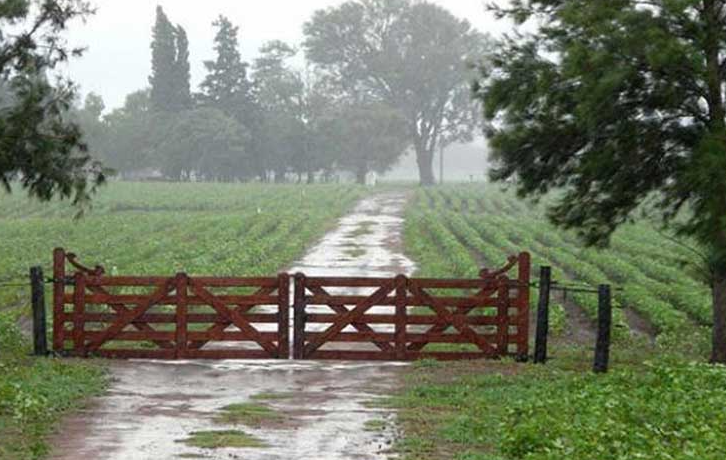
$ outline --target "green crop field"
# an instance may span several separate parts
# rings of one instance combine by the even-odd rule
[[[664,344],[688,338],[682,345],[695,354],[704,353],[711,323],[711,300],[709,288],[698,279],[698,271],[683,265],[684,261],[693,260],[692,250],[661,233],[654,224],[643,221],[622,228],[614,236],[611,248],[602,250],[584,248],[574,233],[558,230],[548,223],[542,207],[518,200],[514,195],[495,186],[459,186],[418,191],[410,204],[406,220],[406,239],[408,250],[419,264],[421,275],[434,277],[447,275],[475,277],[482,266],[495,267],[502,265],[509,255],[524,251],[531,252],[535,277],[537,273],[536,267],[544,265],[552,266],[554,280],[581,283],[594,287],[601,283],[616,286],[614,318],[617,338],[645,335],[657,336],[659,342]],[[564,327],[565,308],[580,310],[593,322],[597,314],[597,298],[589,294],[575,293],[568,296],[567,305],[555,301],[554,320],[557,327]],[[534,290],[533,305],[538,301]]]
[[[408,371],[404,388],[390,403],[399,408],[400,438],[396,449],[410,460],[621,459],[631,458],[720,459],[726,450],[721,436],[726,372],[721,368],[692,363],[706,360],[711,320],[709,291],[695,271],[681,262],[694,258],[689,248],[673,241],[646,220],[631,224],[616,232],[611,249],[600,251],[583,247],[574,234],[548,225],[542,206],[525,202],[496,186],[472,184],[421,189],[393,187],[411,196],[405,212],[404,250],[417,264],[417,275],[428,277],[476,277],[481,267],[500,267],[509,255],[526,250],[532,253],[535,277],[539,265],[552,265],[555,280],[592,285],[609,282],[615,286],[615,339],[613,345],[613,371],[605,377],[589,373],[597,297],[584,293],[554,294],[551,317],[553,361],[544,367],[502,362],[440,364],[423,360]],[[49,276],[52,249],[58,245],[77,253],[85,265],[103,264],[112,274],[171,275],[181,270],[194,275],[270,275],[285,269],[363,197],[376,191],[345,185],[307,186],[113,183],[102,189],[91,208],[81,220],[73,220],[75,210],[65,203],[36,204],[17,194],[2,197],[0,210],[0,458],[24,459],[42,458],[48,448],[43,440],[63,412],[77,406],[82,399],[104,389],[104,368],[92,362],[28,358],[29,344],[17,324],[28,312],[27,268],[41,264]]]
[[[4,218],[0,222],[0,280],[24,280],[30,265],[41,265],[50,276],[53,248],[59,246],[77,254],[81,262],[92,266],[101,263],[110,273],[142,275],[171,275],[182,270],[195,275],[231,275],[242,276],[273,275],[298,256],[363,195],[360,188],[341,186],[317,186],[305,187],[283,186],[191,184],[113,183],[101,190],[92,207],[81,220],[73,220],[76,211],[66,204],[30,204],[22,195],[4,196],[0,210]],[[21,288],[0,291],[0,306],[27,305],[28,291]]]
[[[96,393],[102,388],[104,377],[101,369],[93,364],[28,358],[29,344],[15,323],[29,312],[28,266],[40,265],[50,277],[53,247],[61,246],[78,254],[82,263],[90,265],[103,264],[110,273],[140,275],[170,275],[183,270],[190,274],[251,276],[275,274],[297,258],[363,195],[363,189],[350,186],[296,186],[112,183],[101,190],[92,207],[81,220],[73,220],[77,211],[64,203],[41,204],[30,202],[20,194],[3,195],[0,204],[0,355],[0,459],[42,458],[47,449],[43,439],[61,412],[75,406],[81,397]]]
[[[711,318],[710,291],[700,280],[697,271],[683,265],[683,260],[694,260],[692,250],[661,233],[653,223],[641,221],[624,227],[615,234],[610,250],[586,249],[573,234],[548,224],[542,207],[518,200],[513,194],[498,187],[468,185],[418,190],[410,202],[406,217],[405,240],[408,253],[419,265],[419,274],[429,277],[454,276],[475,277],[482,266],[497,267],[510,255],[526,249],[532,254],[534,266],[551,265],[555,280],[589,284],[611,283],[616,287],[614,319],[616,325],[612,353],[613,370],[605,377],[590,374],[598,298],[590,294],[554,295],[551,316],[552,332],[550,354],[554,359],[546,366],[520,366],[509,362],[447,364],[423,361],[408,374],[406,390],[391,403],[398,408],[404,435],[397,445],[406,460],[551,460],[567,458],[589,460],[652,459],[684,459],[716,460],[726,456],[726,443],[718,433],[724,418],[723,408],[726,368],[703,364],[708,357]],[[537,305],[537,292],[533,289],[532,306]]]

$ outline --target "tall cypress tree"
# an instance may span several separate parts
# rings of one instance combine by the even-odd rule
[[[178,25],[175,29],[176,47],[176,57],[174,67],[174,93],[175,99],[174,103],[175,109],[187,109],[191,108],[192,104],[190,80],[191,80],[189,59],[189,41],[185,29]]]
[[[251,85],[247,77],[247,70],[248,64],[242,61],[238,41],[239,28],[231,23],[229,19],[222,15],[212,24],[218,29],[215,39],[216,60],[204,62],[208,74],[201,85],[202,93],[202,99],[204,103],[215,107],[230,115],[240,119],[245,118],[239,115],[248,108],[247,106],[250,101],[250,94]]]
[[[152,31],[153,39],[151,46],[152,52],[152,71],[149,81],[151,88],[151,108],[155,111],[172,111],[176,109],[174,101],[177,84],[175,79],[177,55],[176,48],[176,31],[161,7],[158,6],[156,12],[156,22]]]

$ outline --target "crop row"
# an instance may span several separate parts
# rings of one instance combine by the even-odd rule
[[[526,250],[533,255],[534,265],[552,265],[556,279],[582,282],[591,285],[609,283],[621,288],[616,295],[616,304],[637,311],[662,332],[692,330],[694,322],[707,327],[711,321],[709,292],[696,276],[679,266],[677,262],[689,257],[689,248],[668,238],[647,222],[639,222],[625,227],[614,235],[612,246],[610,250],[597,250],[584,248],[573,234],[556,229],[547,222],[542,206],[517,199],[514,195],[491,186],[460,186],[431,189],[420,193],[412,207],[425,216],[428,229],[436,222],[450,230],[451,236],[463,246],[455,251],[460,254],[468,253],[470,259],[480,257],[475,263],[495,264],[504,255]],[[594,296],[577,293],[572,299],[594,319],[598,302]],[[623,329],[628,324],[622,310],[616,310],[616,321]],[[445,253],[449,253],[454,243],[448,242]]]
[[[225,275],[252,276],[273,274],[295,259],[362,195],[363,191],[357,187],[334,186],[290,187],[285,186],[182,184],[112,184],[101,191],[97,204],[86,217],[74,222],[64,210],[65,205],[56,203],[48,204],[26,203],[30,217],[19,215],[0,222],[0,281],[24,284],[29,265],[42,265],[49,276],[52,248],[61,246],[79,254],[81,261],[89,265],[102,264],[112,273],[142,275],[168,275],[182,270],[194,275]],[[27,287],[2,286],[0,282],[0,308],[26,304],[28,299]],[[6,207],[13,213],[19,213],[18,204],[23,199],[13,195],[0,206],[4,216]],[[144,200],[134,189],[138,185],[147,192]]]

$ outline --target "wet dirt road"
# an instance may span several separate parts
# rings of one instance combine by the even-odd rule
[[[389,363],[282,361],[204,361],[172,362],[130,361],[111,363],[112,383],[108,393],[92,402],[87,409],[64,421],[62,430],[51,441],[54,460],[74,460],[78,458],[105,460],[151,460],[187,458],[265,460],[334,460],[341,459],[374,460],[390,458],[391,429],[369,429],[381,420],[391,421],[393,414],[385,409],[371,407],[366,403],[395,389],[402,364]],[[389,276],[400,273],[411,274],[415,266],[402,253],[402,215],[406,199],[403,194],[391,193],[365,199],[289,271],[293,273],[301,271],[313,276]],[[270,393],[285,396],[272,398],[264,402],[284,416],[278,422],[268,427],[251,427],[220,424],[214,421],[221,408],[231,404],[248,403],[256,396]],[[268,447],[204,449],[189,446],[182,442],[194,431],[239,429],[261,440]]]

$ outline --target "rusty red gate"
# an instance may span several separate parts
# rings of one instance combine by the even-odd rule
[[[90,269],[79,264],[74,255],[57,248],[54,255],[54,351],[65,355],[86,357],[90,355],[111,358],[185,359],[249,359],[260,358],[287,359],[289,355],[289,277],[283,274],[273,278],[229,278],[191,277],[183,273],[170,277],[124,277],[106,276],[102,267]],[[66,277],[66,262],[77,268],[72,276]]]
[[[57,249],[54,254],[54,349],[58,354],[86,357],[172,359],[288,359],[290,355],[290,276],[285,274],[267,278],[194,277],[181,273],[171,277],[107,276],[102,267],[88,268],[81,265],[73,254]],[[530,255],[523,252],[497,271],[483,270],[479,279],[424,279],[399,276],[392,278],[348,278],[295,276],[293,344],[292,357],[298,359],[407,360],[432,358],[445,360],[511,356],[523,358],[529,354],[529,319]],[[66,273],[67,263],[76,269],[70,277]],[[517,268],[516,279],[507,275]]]
[[[506,266],[494,272],[483,270],[479,279],[419,279],[400,276],[393,278],[355,278],[309,277],[299,273],[295,278],[295,312],[294,355],[296,359],[415,360],[425,358],[448,360],[511,356],[523,358],[528,354],[529,320],[530,256],[525,253],[512,258]],[[506,274],[517,267],[517,279],[510,279]]]

